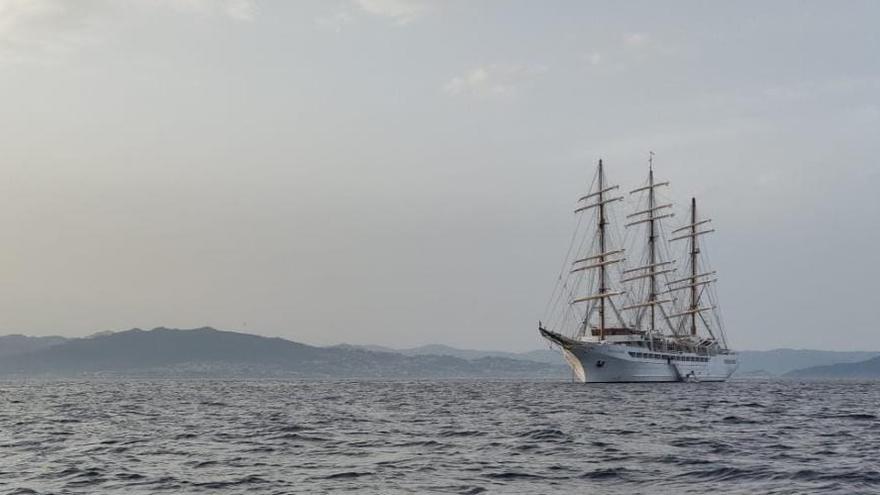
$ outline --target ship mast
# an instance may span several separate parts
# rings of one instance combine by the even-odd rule
[[[606,225],[604,195],[604,182],[603,163],[601,158],[598,164],[598,223],[599,245],[599,293],[600,297],[599,316],[600,320],[599,331],[599,336],[600,340],[605,340],[605,293],[607,293],[605,256],[606,250]]]
[[[696,201],[695,197],[692,197],[691,206],[691,232],[692,239],[690,255],[691,259],[690,299],[691,323],[691,336],[696,336],[697,332],[696,324],[698,299],[697,289],[698,261],[699,248],[696,233],[697,224]]]
[[[620,187],[616,185],[608,185],[605,177],[603,160],[599,160],[595,184],[597,188],[577,201],[587,203],[575,209],[575,213],[595,209],[596,215],[595,248],[598,248],[598,252],[587,253],[584,257],[573,260],[570,273],[593,273],[597,276],[589,278],[592,285],[590,289],[597,292],[584,296],[571,299],[570,304],[585,302],[589,304],[582,321],[583,329],[588,328],[593,310],[598,311],[598,338],[604,340],[608,331],[609,307],[618,320],[622,321],[617,309],[610,299],[625,292],[613,290],[609,283],[608,266],[625,261],[622,256],[624,249],[614,249],[610,242],[608,228],[608,204],[622,200],[623,196],[608,194]],[[594,269],[598,272],[588,272]]]
[[[655,265],[656,261],[656,250],[655,241],[656,237],[655,230],[655,217],[654,213],[655,199],[653,165],[653,152],[650,152],[649,159],[649,184],[648,207],[650,216],[648,241],[649,247],[649,264]],[[651,270],[649,279],[650,287],[648,300],[653,302],[656,298],[656,275],[655,270]],[[649,332],[653,333],[655,330],[655,305],[649,306],[650,312],[650,319]]]
[[[700,306],[700,296],[705,286],[717,281],[717,279],[707,279],[716,273],[712,271],[701,273],[699,256],[700,252],[698,237],[702,235],[712,233],[714,229],[699,230],[698,227],[710,223],[711,219],[699,220],[697,213],[696,199],[692,198],[690,208],[690,223],[672,231],[674,233],[687,232],[671,239],[670,242],[680,240],[689,239],[687,254],[689,258],[690,272],[687,277],[672,281],[667,284],[670,292],[688,289],[689,299],[687,310],[669,317],[681,317],[686,316],[690,318],[680,321],[679,329],[684,330],[685,321],[689,323],[689,333],[692,338],[697,336],[697,324],[698,318],[706,322],[702,315],[703,312],[714,310],[715,306],[711,305],[703,307]],[[711,334],[713,334],[706,324],[707,330]]]
[[[644,265],[627,269],[622,272],[626,277],[621,282],[639,283],[643,284],[647,280],[646,300],[638,301],[622,309],[629,310],[638,310],[635,321],[638,326],[647,311],[648,321],[646,328],[648,334],[654,334],[657,330],[658,307],[668,326],[673,329],[661,304],[673,302],[670,298],[660,299],[659,295],[667,293],[658,290],[658,277],[672,272],[676,270],[670,267],[675,261],[664,260],[658,249],[658,240],[661,236],[659,222],[664,219],[672,217],[673,213],[663,213],[664,209],[671,208],[672,204],[658,204],[656,190],[660,186],[668,186],[668,181],[656,182],[653,169],[653,160],[654,152],[649,152],[649,171],[647,184],[630,192],[632,194],[647,192],[647,201],[646,208],[626,216],[635,220],[626,224],[627,228],[647,223],[647,258]]]

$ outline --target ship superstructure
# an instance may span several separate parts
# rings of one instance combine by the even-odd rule
[[[667,225],[674,217],[674,203],[667,198],[668,181],[655,179],[652,153],[649,158],[648,177],[644,184],[626,193],[608,181],[602,159],[598,164],[590,189],[579,200],[576,208],[577,224],[565,263],[548,307],[546,323],[539,323],[539,331],[543,337],[560,347],[577,380],[588,382],[725,381],[738,367],[736,354],[728,348],[714,286],[717,280],[701,247],[701,237],[715,231],[707,226],[712,221],[698,214],[696,199],[692,197],[684,223],[672,228]],[[620,207],[628,201],[630,208],[621,216]]]

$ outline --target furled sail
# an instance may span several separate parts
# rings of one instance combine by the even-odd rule
[[[668,276],[676,271],[675,262],[670,258],[665,239],[665,221],[674,217],[674,213],[669,211],[673,206],[672,201],[664,201],[659,188],[669,186],[669,181],[655,181],[652,152],[649,157],[648,175],[644,185],[629,192],[636,201],[633,212],[627,215],[627,236],[626,248],[630,253],[629,259],[633,261],[635,266],[625,266],[620,281],[628,290],[627,304],[621,309],[630,311],[628,324],[651,335],[669,335],[673,333],[674,327],[665,315],[664,306],[672,304],[674,299],[658,297],[666,292],[665,284]]]
[[[566,257],[541,325],[541,330],[577,342],[581,339],[608,340],[615,342],[644,339],[645,345],[655,346],[654,341],[690,349],[727,348],[715,292],[716,272],[710,269],[701,245],[714,230],[706,226],[712,221],[697,214],[696,201],[692,200],[682,225],[668,228],[667,223],[681,216],[668,194],[670,181],[656,180],[652,152],[645,183],[623,195],[620,186],[609,182],[603,162],[599,161],[588,190],[578,198],[574,210],[575,228]]]
[[[605,339],[605,329],[626,327],[618,309],[620,305],[615,301],[626,293],[620,286],[620,268],[626,260],[616,229],[618,214],[614,207],[624,200],[624,196],[614,194],[620,187],[615,184],[610,184],[605,174],[604,163],[600,160],[588,192],[578,199],[578,205],[575,209],[577,226],[566,261],[566,269],[560,274],[557,288],[548,306],[556,309],[547,324],[548,328],[561,334],[576,336],[596,331],[600,339]]]

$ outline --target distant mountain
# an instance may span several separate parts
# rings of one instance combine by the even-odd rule
[[[570,375],[559,350],[537,350],[519,353],[499,351],[463,349],[436,344],[404,349],[392,349],[387,347],[343,345],[328,347],[317,347],[282,339],[205,328],[189,330],[158,328],[148,331],[136,329],[120,332],[103,332],[84,338],[0,336],[0,374],[75,374],[239,376],[277,376],[377,378],[408,377],[475,377],[566,378]],[[824,370],[832,365],[861,362],[880,355],[876,352],[842,352],[807,350],[778,349],[769,351],[739,351],[741,365],[736,376],[745,377],[781,375],[806,368],[822,367],[809,373],[870,373],[869,368],[845,368]]]
[[[811,366],[855,362],[878,356],[880,352],[860,351],[832,351],[785,349],[776,349],[765,351],[738,351],[740,366],[734,376],[779,376],[791,371]],[[393,352],[409,356],[440,355],[456,357],[464,359],[475,359],[483,357],[500,357],[565,366],[565,362],[560,352],[554,349],[544,349],[518,353],[499,351],[463,349],[437,344],[430,344],[413,348],[397,349],[379,346],[347,346],[350,347],[385,352]]]
[[[62,337],[55,336],[43,337],[34,337],[17,334],[0,336],[0,357],[35,351],[65,342],[69,339]]]
[[[0,362],[0,374],[31,375],[114,375],[277,376],[371,378],[483,377],[556,378],[567,376],[565,368],[544,363],[489,356],[470,360],[444,355],[409,356],[387,352],[370,351],[349,346],[317,347],[282,339],[204,328],[188,330],[159,328],[148,331],[138,329],[69,340],[49,346],[21,353],[7,355]]]
[[[853,378],[857,379],[861,378],[880,379],[880,356],[865,360],[852,363],[843,363],[821,366],[814,366],[789,372],[784,376],[799,378]]]
[[[735,376],[748,375],[758,371],[773,375],[783,375],[794,370],[815,366],[822,366],[840,363],[849,363],[861,361],[880,355],[880,352],[856,351],[849,352],[845,351],[830,351],[783,349],[776,349],[767,351],[742,351],[738,352],[740,364]]]
[[[546,349],[536,350],[518,353],[501,351],[464,349],[438,344],[429,344],[412,348],[398,349],[381,346],[371,345],[358,346],[350,345],[342,345],[348,347],[383,352],[391,352],[411,356],[435,355],[448,356],[471,360],[487,357],[498,357],[519,360],[525,360],[550,364],[566,365],[559,350]]]

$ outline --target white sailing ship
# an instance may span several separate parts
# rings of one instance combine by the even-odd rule
[[[698,215],[696,199],[692,197],[684,224],[668,230],[666,224],[674,217],[673,204],[663,195],[669,181],[655,181],[652,152],[646,184],[629,192],[633,210],[620,219],[617,209],[625,200],[618,185],[609,184],[600,159],[589,192],[578,200],[578,221],[564,266],[548,306],[548,319],[539,323],[539,334],[561,349],[576,378],[583,382],[637,382],[726,381],[738,367],[737,354],[728,348],[714,285],[717,280],[701,244],[701,237],[715,231],[707,227],[711,220]],[[626,231],[622,237],[618,231],[620,224]],[[680,263],[671,257],[678,251]]]

